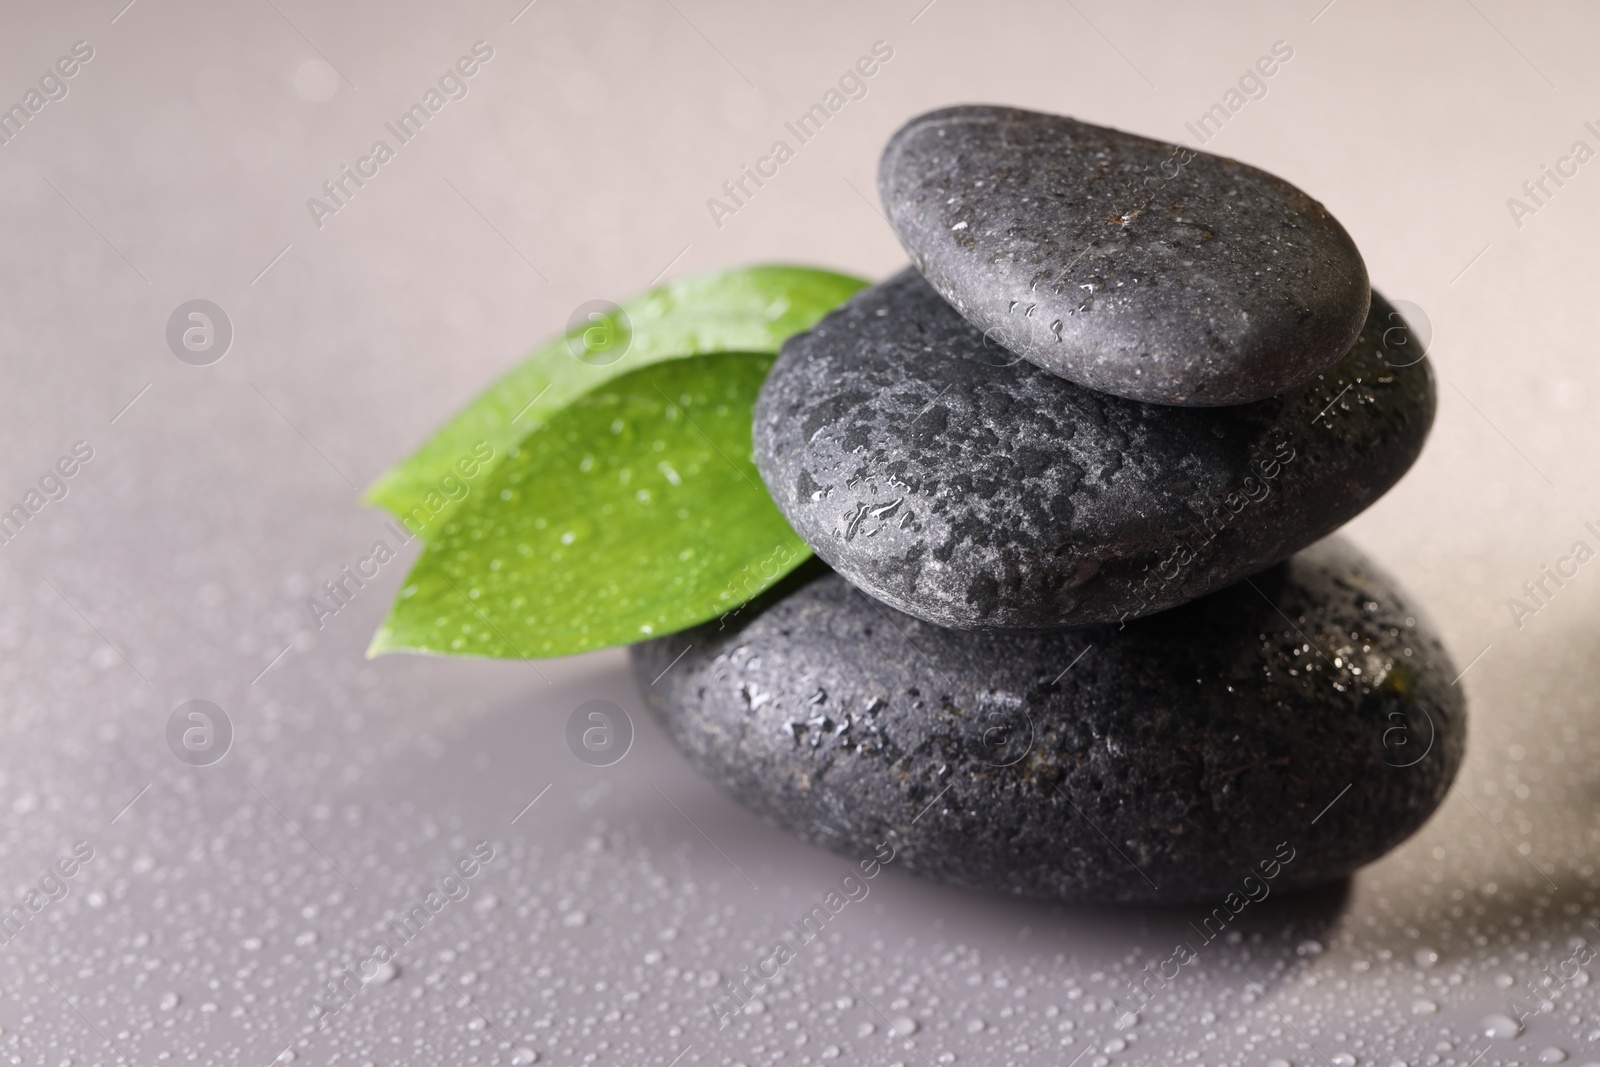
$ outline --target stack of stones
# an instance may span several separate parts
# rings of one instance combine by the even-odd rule
[[[880,163],[880,196],[914,267],[872,287],[785,345],[759,396],[754,425],[755,462],[781,511],[818,557],[734,617],[634,647],[635,671],[651,708],[693,764],[747,806],[805,839],[858,859],[893,848],[895,865],[950,884],[1061,901],[1221,901],[1334,880],[1377,858],[1416,830],[1444,798],[1464,752],[1465,711],[1445,649],[1395,583],[1333,531],[1385,493],[1415,461],[1433,419],[1436,392],[1428,363],[1403,349],[1404,322],[1376,292],[1350,236],[1321,205],[1284,180],[1237,162],[1061,117],[971,105],[919,116],[893,136]]]

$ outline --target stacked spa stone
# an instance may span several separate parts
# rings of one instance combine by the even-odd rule
[[[1281,179],[1237,162],[1059,117],[996,107],[957,107],[918,117],[895,135],[882,158],[879,192],[915,267],[870,288],[785,346],[761,392],[753,426],[756,463],[779,508],[818,557],[734,618],[635,647],[635,669],[654,712],[691,761],[743,803],[808,840],[860,859],[889,841],[899,866],[954,885],[1070,901],[1224,900],[1271,876],[1277,889],[1326,882],[1378,857],[1417,829],[1446,794],[1464,751],[1465,713],[1446,651],[1396,584],[1333,531],[1389,490],[1416,458],[1434,417],[1434,383],[1427,361],[1397,356],[1398,313],[1374,292],[1352,239],[1321,205]]]

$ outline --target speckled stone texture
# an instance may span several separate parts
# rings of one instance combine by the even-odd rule
[[[1383,854],[1417,829],[1446,795],[1464,753],[1465,713],[1453,666],[1437,638],[1386,576],[1346,543],[1332,538],[1239,585],[1177,610],[1120,629],[980,636],[938,628],[877,604],[820,565],[804,567],[722,630],[715,624],[634,646],[631,660],[641,691],[658,720],[699,771],[749,808],[804,839],[859,860],[890,841],[899,866],[941,882],[1003,893],[1078,902],[1220,902],[1286,847],[1294,855],[1268,884],[1273,891],[1335,880]]]
[[[785,345],[761,391],[753,420],[756,463],[778,506],[801,537],[834,569],[883,602],[938,625],[969,629],[1026,630],[1117,622],[1163,610],[1231,584],[1330,533],[1379,497],[1411,466],[1432,423],[1436,395],[1428,362],[1390,356],[1382,335],[1399,321],[1383,298],[1375,296],[1367,327],[1345,359],[1316,380],[1278,398],[1226,409],[1188,409],[1145,404],[1096,393],[993,347],[911,269],[864,292]]]
[[[890,140],[880,163],[879,190],[890,222],[919,269],[945,298],[995,340],[1042,367],[1096,390],[1148,402],[1188,406],[1221,406],[1260,400],[1302,384],[1340,359],[1365,321],[1370,287],[1364,263],[1350,236],[1322,205],[1286,181],[1237,161],[1057,116],[1003,107],[963,106],[933,112],[912,120]]]

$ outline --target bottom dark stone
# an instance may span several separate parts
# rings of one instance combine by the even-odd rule
[[[1061,901],[1226,901],[1334,880],[1381,856],[1420,827],[1445,796],[1464,754],[1465,709],[1443,646],[1387,577],[1347,543],[1334,537],[1237,586],[1126,626],[1027,634],[983,634],[942,629],[873,601],[819,564],[806,566],[735,619],[633,646],[632,663],[647,703],[691,763],[741,803],[809,841],[862,860],[888,840],[897,866],[948,884]]]

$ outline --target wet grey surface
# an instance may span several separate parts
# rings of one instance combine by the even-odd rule
[[[1,152],[0,501],[16,504],[82,440],[94,454],[0,551],[0,871],[15,902],[83,842],[94,854],[0,949],[0,1052],[18,1064],[208,1063],[421,1064],[561,1063],[722,1064],[1109,1064],[1534,1063],[1544,1048],[1599,1062],[1600,1002],[1579,938],[1599,945],[1596,699],[1600,588],[1591,562],[1560,586],[1542,577],[1597,527],[1593,270],[1598,202],[1592,163],[1533,205],[1520,187],[1560,162],[1594,116],[1593,9],[1447,5],[1088,9],[961,3],[759,9],[710,3],[399,6],[119,3],[6,11],[0,100],[16,100],[80,39],[96,54]],[[1337,890],[1267,899],[1159,990],[1131,1029],[1116,1029],[1129,978],[1163,968],[1198,917],[1183,910],[1076,909],[997,902],[886,871],[733,1025],[717,1030],[707,1004],[847,874],[846,862],[766,827],[693,773],[644,714],[621,652],[541,665],[361,657],[410,557],[388,567],[318,631],[305,598],[367,553],[383,526],[356,491],[586,300],[625,298],[657,277],[776,257],[886,276],[904,255],[866,194],[886,137],[911,115],[963,98],[1008,101],[1174,138],[1281,37],[1297,54],[1208,145],[1315,189],[1355,237],[1381,290],[1427,309],[1440,385],[1440,418],[1418,466],[1350,532],[1437,620],[1472,704],[1473,736],[1458,783],[1420,834]],[[481,38],[496,50],[470,86],[318,230],[305,204]],[[894,57],[719,228],[706,206],[881,39]],[[325,981],[372,958],[381,925],[424,901],[481,839],[496,852],[401,953],[315,1031]],[[633,747],[610,767],[579,761],[566,745],[568,718],[589,700],[611,700],[633,718]],[[179,761],[165,739],[172,711],[194,698],[215,702],[233,722],[231,751],[207,767]],[[225,358],[195,367],[168,349],[168,317],[195,298],[223,307],[234,328]],[[1548,973],[1552,1008],[1502,1040],[1481,1025]]]
[[[1366,319],[1369,285],[1364,262],[1346,230],[1313,197],[1270,173],[1229,158],[1060,116],[1016,108],[970,105],[920,115],[895,134],[885,150],[878,179],[886,214],[914,262],[940,293],[995,342],[1056,374],[1100,391],[1152,403],[1214,407],[1260,400],[1299,386],[1341,358]],[[1293,49],[1282,44],[1263,67],[1274,70]]]

